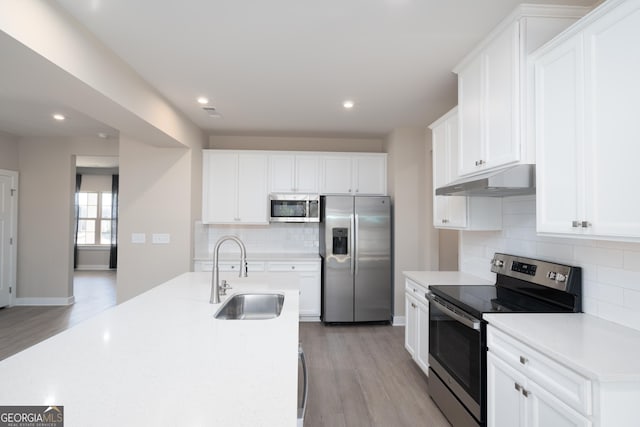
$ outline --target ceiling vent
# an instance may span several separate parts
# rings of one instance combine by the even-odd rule
[[[222,118],[222,115],[217,111],[215,107],[209,106],[204,106],[203,109],[208,115],[209,117],[216,118]]]

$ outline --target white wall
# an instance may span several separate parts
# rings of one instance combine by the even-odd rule
[[[0,131],[0,169],[16,171],[18,170],[18,138],[14,136]]]
[[[18,217],[18,244],[17,303],[33,302],[38,303],[68,303],[72,294],[72,255],[75,178],[75,155],[118,155],[118,144],[114,141],[97,138],[21,138],[18,143],[19,162],[18,169],[20,175]]]
[[[145,144],[125,135],[120,136],[120,191],[118,245],[117,299],[119,303],[135,296],[177,275],[191,270],[192,244],[192,198],[196,197],[192,191],[192,173],[197,173],[198,166],[193,164],[192,150],[177,148],[160,148]],[[170,244],[151,244],[152,233],[170,233]],[[145,233],[147,242],[143,244],[131,243],[131,233]]]
[[[431,189],[432,185],[431,150],[430,132],[422,128],[400,128],[394,130],[385,141],[384,148],[388,155],[388,192],[392,199],[393,211],[393,243],[394,317],[404,317],[404,280],[403,271],[418,270],[438,270],[438,235],[433,226]]]
[[[504,252],[554,261],[583,267],[583,311],[608,320],[640,330],[640,244],[608,241],[545,237],[537,236],[535,229],[535,196],[503,198],[503,230],[499,232],[461,232],[460,243],[460,270],[494,280],[493,274],[489,272],[489,262],[495,252]]]
[[[308,137],[284,137],[262,136],[233,136],[211,135],[209,141],[209,148],[214,149],[234,149],[257,150],[280,150],[303,151],[325,151],[348,152],[382,152],[383,140],[372,138],[330,138]]]

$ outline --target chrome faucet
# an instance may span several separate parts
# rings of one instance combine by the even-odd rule
[[[219,250],[221,245],[226,241],[231,240],[235,242],[239,245],[241,251],[240,258],[241,256],[239,277],[247,277],[247,270],[246,249],[244,244],[238,237],[231,235],[221,236],[217,242],[214,249],[211,292],[210,301],[211,304],[216,304],[220,302],[219,266]],[[223,294],[229,287],[225,280],[223,282]]]

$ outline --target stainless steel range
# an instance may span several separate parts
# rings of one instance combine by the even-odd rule
[[[520,312],[581,312],[581,268],[511,255],[496,253],[491,262],[491,271],[497,273],[495,286],[430,286],[427,295],[429,303],[429,394],[454,427],[486,426],[486,322],[482,320],[483,313]]]

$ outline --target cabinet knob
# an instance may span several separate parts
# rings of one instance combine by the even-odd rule
[[[295,266],[291,266],[291,269],[294,270],[295,270]]]
[[[518,383],[514,383],[514,387],[516,391],[517,390],[519,392],[523,391],[522,390],[522,385],[521,387]]]
[[[358,193],[359,191],[359,189],[356,189],[355,192]]]
[[[581,227],[583,228],[587,228],[591,226],[592,224],[590,222],[586,221],[582,221],[581,223]]]
[[[522,394],[526,397],[529,397],[530,393],[530,391],[527,391],[527,390],[523,388],[522,390]]]
[[[350,189],[349,187],[348,192],[351,193],[352,191],[351,187]]]
[[[523,356],[520,356],[519,361],[520,359],[520,363],[524,365],[525,364],[528,362],[528,359]]]

